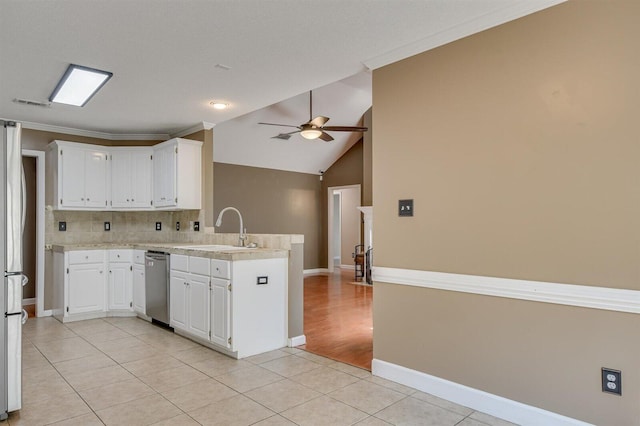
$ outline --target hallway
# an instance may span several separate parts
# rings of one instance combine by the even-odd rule
[[[304,330],[307,344],[300,347],[304,350],[365,369],[371,370],[371,363],[373,356],[372,333],[373,335],[372,312],[373,286],[361,285],[351,284],[354,280],[354,272],[350,270],[337,270],[332,274],[307,276],[304,280]]]

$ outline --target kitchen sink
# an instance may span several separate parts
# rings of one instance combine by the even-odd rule
[[[194,245],[192,246],[176,246],[173,248],[182,249],[194,250],[209,251],[230,251],[245,250],[249,247],[242,247],[227,245]]]

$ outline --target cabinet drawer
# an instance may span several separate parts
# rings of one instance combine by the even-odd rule
[[[145,251],[143,250],[133,250],[133,263],[141,265],[144,265],[145,259]]]
[[[110,262],[131,262],[132,258],[132,250],[128,249],[118,249],[114,250],[108,250],[108,257]]]
[[[170,269],[185,272],[189,271],[188,267],[189,263],[189,256],[184,255],[170,254]]]
[[[72,251],[68,252],[69,264],[81,264],[96,263],[100,263],[104,262],[105,258],[105,250],[82,250],[80,251]]]
[[[210,274],[210,259],[206,258],[198,257],[189,257],[189,272],[196,274],[203,275],[208,277]]]
[[[224,278],[230,278],[230,262],[228,261],[215,259],[211,259],[211,276],[215,277]]]

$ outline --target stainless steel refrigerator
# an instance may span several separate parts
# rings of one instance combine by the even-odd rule
[[[24,223],[24,176],[22,171],[21,136],[21,127],[19,123],[0,121],[2,126],[0,140],[0,218],[0,270],[4,271],[3,287],[0,293],[0,306],[4,309],[0,313],[2,323],[0,330],[0,420],[7,417],[7,412],[21,409],[21,345],[22,325],[27,313],[22,310],[22,288],[26,281],[22,268],[22,235]]]

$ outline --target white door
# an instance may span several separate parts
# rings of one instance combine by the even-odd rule
[[[229,289],[230,281],[225,279],[211,278],[211,338],[211,342],[228,348],[231,347],[228,340],[230,336],[230,311],[229,307],[230,301],[230,293]]]
[[[207,340],[209,339],[209,329],[210,325],[209,310],[210,297],[209,292],[209,277],[193,274],[189,274],[188,288],[189,308],[189,332],[200,338]]]
[[[70,265],[68,276],[68,313],[73,314],[103,311],[105,306],[104,295],[104,289],[105,281],[103,264],[82,264],[80,265]]]
[[[59,194],[60,200],[57,200],[61,206],[68,207],[84,207],[85,203],[85,177],[85,150],[68,147],[60,148],[59,155],[59,183]]]
[[[87,150],[85,160],[85,206],[96,208],[103,208],[107,207],[107,173],[108,169],[107,160],[107,152],[96,150]]]
[[[187,323],[187,278],[188,274],[175,271],[172,271],[170,275],[170,326],[187,331],[188,328]]]
[[[132,304],[131,265],[127,263],[111,263],[109,266],[108,302],[109,310],[132,310]]]
[[[133,167],[131,154],[130,152],[116,151],[111,154],[111,206],[117,208],[126,208],[131,206],[131,189],[132,191],[131,182],[132,167]]]
[[[130,171],[130,206],[136,208],[151,208],[152,192],[152,159],[151,161],[152,149],[147,150],[131,152],[131,161],[132,167]]]
[[[145,265],[133,264],[133,308],[135,312],[140,313],[144,315],[146,314],[145,273]]]

